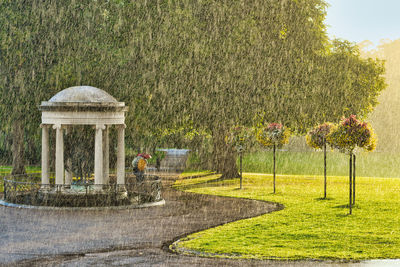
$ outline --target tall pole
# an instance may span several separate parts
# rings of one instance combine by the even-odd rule
[[[275,195],[276,191],[276,146],[274,143],[273,148],[273,192]]]
[[[326,142],[324,139],[324,197],[326,200],[327,196],[327,179],[326,162]]]
[[[242,177],[243,179],[242,170],[242,152],[240,152],[240,189],[242,189]]]
[[[352,212],[352,152],[350,153],[349,168],[349,213],[351,216]]]
[[[357,155],[353,154],[353,205],[355,205],[355,201],[356,189],[356,156]]]

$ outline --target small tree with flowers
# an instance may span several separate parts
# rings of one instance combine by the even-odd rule
[[[323,149],[324,155],[324,200],[327,196],[327,181],[326,160],[326,150],[327,144],[329,144],[327,140],[327,137],[330,133],[334,125],[330,123],[326,123],[319,125],[311,130],[310,130],[306,136],[306,141],[309,146],[316,149]]]
[[[358,120],[355,115],[352,115],[347,118],[343,118],[341,122],[333,128],[331,133],[328,135],[327,139],[331,146],[336,148],[340,150],[341,152],[349,154],[349,214],[352,214],[352,207],[355,203],[355,173],[356,159],[354,152],[357,147],[365,149],[367,151],[373,151],[376,147],[376,138],[372,128],[369,123]]]
[[[265,147],[273,147],[273,193],[276,193],[276,149],[281,147],[289,142],[290,134],[291,134],[289,129],[284,127],[281,123],[270,123],[268,126],[260,128],[257,132],[256,137],[257,141]]]
[[[240,189],[242,189],[242,181],[243,177],[242,172],[242,159],[244,151],[246,150],[251,136],[251,131],[249,128],[241,126],[237,126],[232,128],[229,134],[226,139],[227,143],[233,146],[238,154],[239,154],[240,165]]]

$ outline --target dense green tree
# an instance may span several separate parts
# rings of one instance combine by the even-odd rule
[[[383,75],[385,73],[384,62],[381,60],[376,60],[369,58],[364,59],[360,56],[359,47],[346,41],[336,39],[332,41],[330,52],[325,58],[326,62],[323,66],[326,71],[321,71],[321,75],[325,82],[321,84],[326,88],[328,92],[321,102],[320,109],[328,121],[337,121],[340,116],[349,116],[356,113],[359,117],[366,117],[378,103],[377,99],[382,90],[386,88],[386,84]]]
[[[320,1],[208,1],[176,3],[172,1],[165,8],[165,16],[156,38],[160,57],[156,68],[157,76],[150,103],[158,110],[163,110],[160,120],[161,124],[166,117],[177,125],[189,125],[207,132],[212,136],[213,144],[212,157],[213,169],[228,177],[237,177],[236,156],[235,151],[225,145],[225,137],[232,126],[238,124],[251,126],[257,123],[275,121],[280,122],[303,134],[309,127],[327,120],[336,122],[341,116],[353,113],[364,115],[376,104],[376,98],[384,86],[382,62],[361,59],[356,47],[347,42],[336,40],[330,42],[327,38],[323,22],[325,15],[325,3]]]
[[[17,1],[0,1],[1,46],[0,59],[1,120],[9,129],[13,129],[14,156],[18,159],[14,165],[15,172],[21,172],[24,138],[39,141],[40,114],[37,110],[37,105],[59,91],[70,86],[83,84],[98,87],[107,91],[130,107],[126,122],[128,126],[126,131],[127,145],[134,148],[153,147],[162,144],[199,146],[204,138],[212,137],[211,167],[226,177],[237,177],[236,153],[224,140],[233,125],[253,125],[257,123],[274,121],[282,123],[299,132],[304,132],[310,126],[323,121],[334,121],[347,112],[357,114],[369,110],[383,84],[380,78],[383,68],[378,62],[360,59],[358,53],[346,42],[328,42],[324,23],[326,3],[322,0],[264,0],[145,1],[72,1]]]
[[[47,21],[44,14],[29,6],[36,4],[23,1],[0,1],[0,7],[1,12],[0,21],[1,28],[0,33],[0,73],[1,77],[0,81],[1,117],[2,126],[5,127],[12,136],[13,173],[24,173],[24,150],[25,130],[29,131],[33,136],[35,132],[31,127],[30,121],[37,121],[39,113],[31,111],[37,107],[36,106],[43,93],[42,87],[44,81],[47,77],[45,67],[52,63],[52,59],[47,55],[51,53],[50,47],[43,45],[46,41],[45,37],[38,34],[41,26],[45,26]]]
[[[207,1],[176,3],[172,1],[165,8],[165,17],[157,35],[160,59],[155,69],[159,71],[152,97],[151,104],[158,110],[163,110],[161,121],[166,118],[173,117],[173,122],[178,125],[191,125],[195,128],[204,130],[212,136],[213,144],[212,158],[213,168],[228,177],[235,177],[237,172],[234,150],[226,145],[225,138],[230,128],[235,124],[252,125],[259,114],[266,120],[284,120],[280,113],[284,109],[287,114],[298,108],[296,103],[302,93],[293,95],[293,91],[300,92],[301,84],[306,82],[308,70],[313,63],[313,59],[318,52],[323,50],[326,37],[323,31],[319,29],[324,15],[323,2],[317,1]]]
[[[118,26],[118,13],[114,11],[121,8],[118,3],[101,1],[8,1],[0,1],[0,58],[0,113],[2,126],[7,132],[12,134],[13,173],[24,173],[25,156],[25,148],[29,148],[30,156],[35,150],[39,151],[38,147],[40,143],[40,113],[37,108],[41,101],[47,100],[58,91],[73,85],[87,84],[100,87],[106,90],[116,90],[115,84],[118,76],[118,64],[124,60],[118,45],[127,46],[118,38],[120,34]],[[113,10],[113,16],[107,14]]]

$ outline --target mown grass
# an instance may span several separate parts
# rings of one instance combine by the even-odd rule
[[[212,182],[217,176],[212,176],[194,179],[181,179],[174,184],[177,189],[198,193],[256,199],[281,203],[285,205],[285,209],[258,217],[239,221],[190,235],[187,240],[178,243],[178,247],[209,253],[227,254],[241,258],[274,259],[289,259],[293,260],[304,259],[344,259],[348,260],[400,258],[400,180],[391,178],[357,178],[357,202],[352,215],[348,215],[348,177],[328,177],[328,199],[324,200],[320,198],[323,194],[323,177],[319,176],[289,175],[277,175],[277,194],[272,194],[272,175],[244,173],[244,190],[238,190],[238,180]]]
[[[276,166],[278,174],[292,174],[319,175],[323,174],[323,151],[304,152],[282,151],[278,151],[277,154]],[[364,152],[356,153],[357,159],[357,175],[367,177],[400,177],[400,169],[396,166],[400,166],[400,154],[396,154],[375,152],[370,153]],[[272,173],[273,169],[273,158],[272,151],[260,151],[243,155],[243,170],[247,172],[260,173]],[[327,174],[334,176],[344,176],[348,175],[349,157],[348,155],[334,151],[327,151]]]
[[[0,176],[3,176],[11,174],[12,168],[12,166],[8,166],[0,165]],[[29,173],[34,173],[41,172],[41,167],[39,166],[27,166],[26,168],[26,172]]]

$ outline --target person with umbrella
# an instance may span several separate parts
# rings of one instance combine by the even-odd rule
[[[132,160],[133,173],[136,177],[137,182],[143,182],[144,178],[144,174],[147,164],[147,159],[151,158],[151,155],[150,155],[146,153],[139,153],[133,161]]]

